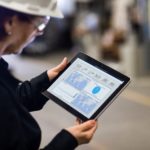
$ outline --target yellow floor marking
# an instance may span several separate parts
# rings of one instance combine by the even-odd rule
[[[142,94],[135,91],[126,89],[121,95],[122,97],[127,99],[128,100],[133,101],[140,104],[148,106],[150,106],[150,96],[147,96]]]

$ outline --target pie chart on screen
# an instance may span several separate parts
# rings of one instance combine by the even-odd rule
[[[101,91],[101,87],[99,86],[97,86],[93,88],[92,92],[93,94],[97,94]]]

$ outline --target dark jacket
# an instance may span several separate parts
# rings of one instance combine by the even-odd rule
[[[44,106],[48,99],[44,97],[41,93],[48,88],[49,84],[50,83],[46,72],[43,73],[37,77],[32,79],[31,81],[20,82],[19,80],[12,76],[8,69],[8,64],[0,57],[0,150],[38,150],[40,145],[41,137],[41,132],[39,127],[37,123],[34,119],[29,112],[39,110]],[[77,146],[77,142],[75,138],[69,133],[65,130],[60,131],[56,136],[43,150],[73,150]]]

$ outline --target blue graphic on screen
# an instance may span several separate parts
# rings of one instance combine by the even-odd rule
[[[101,91],[101,87],[99,86],[97,86],[93,88],[92,92],[93,94],[97,94]]]
[[[86,86],[88,83],[89,82],[87,78],[86,78],[81,74],[79,72],[75,72],[71,74],[65,81],[66,82],[75,88],[79,90],[83,90]]]
[[[74,106],[79,110],[84,113],[88,115],[95,107],[96,106],[96,102],[95,101],[94,102],[92,98],[86,95],[78,95],[71,104],[73,104],[73,106]]]

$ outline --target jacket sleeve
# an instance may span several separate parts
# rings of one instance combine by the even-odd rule
[[[20,83],[17,88],[17,97],[19,101],[21,101],[24,106],[30,111],[34,111],[42,109],[42,108],[44,105],[48,100],[45,96],[42,95],[42,92],[46,90],[49,86],[50,85],[50,81],[49,80],[46,72],[45,72],[40,75],[34,78],[29,81],[25,81]]]
[[[41,149],[42,150],[74,150],[78,145],[77,140],[67,131],[63,129],[60,133],[58,133],[55,137],[45,148]]]

